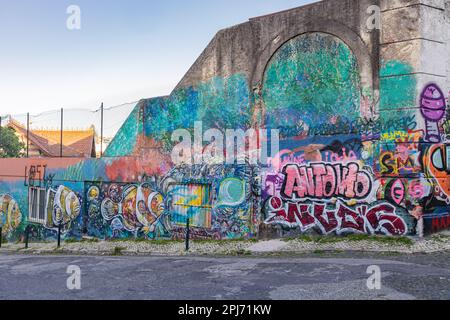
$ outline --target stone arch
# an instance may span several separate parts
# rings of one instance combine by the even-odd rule
[[[280,106],[293,105],[291,101],[298,101],[293,110],[299,112],[290,112],[299,124],[294,127],[285,130],[286,135],[288,131],[303,132],[306,127],[312,135],[311,123],[321,124],[318,118],[310,117],[316,110],[328,114],[340,114],[348,110],[341,107],[345,104],[351,105],[349,117],[341,117],[337,123],[340,130],[332,131],[334,135],[351,131],[358,118],[373,119],[376,113],[374,106],[378,98],[378,90],[374,90],[373,64],[368,49],[359,37],[346,27],[332,22],[334,23],[324,23],[321,28],[310,28],[306,31],[298,34],[295,30],[281,32],[276,38],[270,41],[261,52],[252,77],[253,88],[256,100],[255,112],[265,125],[279,125],[283,127],[282,123],[287,124],[291,121]],[[289,94],[281,94],[271,99],[266,98],[274,95],[266,95],[269,86],[266,78],[269,66],[272,76],[274,60],[283,61],[282,57],[296,42],[316,37],[316,42],[305,40],[313,47],[326,38],[330,46],[336,45],[341,49],[336,52],[346,51],[348,59],[353,62],[345,67],[344,74],[350,69],[352,74],[349,83],[353,83],[349,92],[346,86],[337,85],[335,90],[336,104],[330,94],[327,100],[315,105],[313,102],[309,103],[309,112],[300,111],[300,102],[311,101],[307,98],[289,101]],[[303,97],[296,85],[292,85],[292,80],[285,82],[279,79],[284,84],[272,92],[283,92],[288,82],[296,93],[298,98]],[[301,47],[296,49],[300,54],[314,52],[315,49],[303,51]],[[322,66],[326,65],[315,59],[315,65]],[[328,54],[329,59],[324,61],[337,60]],[[276,102],[281,105],[271,109]],[[266,112],[271,113],[272,117],[266,117]],[[317,86],[312,86],[311,90],[317,90]],[[280,119],[280,121],[273,121],[273,117]],[[324,27],[328,26],[333,32]],[[322,80],[327,78],[323,74]],[[331,70],[329,62],[328,69]],[[310,75],[315,73],[309,71]]]
[[[324,33],[329,34],[338,38],[346,44],[350,48],[357,58],[362,88],[369,88],[374,91],[377,87],[374,78],[374,63],[367,46],[358,34],[348,27],[335,21],[330,20],[322,21],[318,22],[310,22],[306,24],[300,24],[293,28],[286,28],[266,43],[257,55],[258,58],[251,76],[251,83],[253,88],[258,87],[262,82],[267,67],[274,54],[285,44],[294,38],[301,35],[309,33]]]

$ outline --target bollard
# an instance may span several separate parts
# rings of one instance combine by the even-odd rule
[[[186,230],[186,252],[190,251],[189,250],[190,231],[190,224],[189,217],[187,217]]]

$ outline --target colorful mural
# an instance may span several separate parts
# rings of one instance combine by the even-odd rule
[[[257,216],[254,207],[256,200],[253,196],[254,180],[255,175],[251,166],[236,166],[214,165],[212,166],[189,166],[176,168],[163,177],[147,177],[144,182],[138,184],[118,183],[87,183],[85,187],[86,192],[88,218],[87,231],[90,236],[106,239],[138,238],[155,239],[175,239],[184,238],[185,230],[188,218],[192,229],[193,237],[205,239],[231,239],[255,236],[257,227]]]
[[[360,115],[360,104],[361,100],[359,73],[356,58],[348,46],[338,38],[328,34],[318,33],[309,33],[297,37],[284,44],[273,56],[266,69],[262,92],[264,103],[265,120],[267,128],[280,129],[282,137],[289,137],[301,135],[304,131],[310,135],[347,133],[345,127],[339,124],[356,122]]]
[[[79,239],[84,235],[102,239],[184,239],[188,220],[191,228],[191,237],[197,239],[234,239],[258,237],[260,230],[267,230],[277,237],[309,233],[321,235],[359,233],[391,236],[420,235],[422,221],[427,234],[450,228],[450,110],[445,92],[434,82],[419,89],[413,67],[402,61],[382,61],[380,69],[380,101],[373,101],[372,88],[361,87],[359,61],[349,46],[334,35],[315,32],[297,36],[281,45],[268,62],[262,80],[255,86],[244,72],[224,77],[216,76],[193,86],[178,88],[169,96],[140,101],[106,151],[103,159],[64,159],[54,160],[10,159],[0,160],[0,223],[5,237],[12,240],[22,240],[26,226],[31,226],[31,240],[51,240],[56,238],[58,225],[62,225],[63,239]],[[177,129],[193,129],[198,120],[208,129],[254,129],[280,130],[280,151],[259,164],[203,164],[174,166],[171,157],[174,144],[170,136]],[[31,222],[29,218],[29,191],[33,186],[45,190],[45,198],[40,204],[46,210],[42,223]]]
[[[0,195],[0,225],[2,228],[2,235],[8,235],[19,227],[22,221],[22,214],[20,210],[19,206],[15,199],[13,199],[10,195],[4,194],[6,195]]]

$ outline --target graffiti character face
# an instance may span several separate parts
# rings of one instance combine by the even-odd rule
[[[421,98],[421,110],[423,115],[426,120],[437,122],[442,120],[445,114],[446,106],[445,97],[443,93],[439,87],[435,84],[431,84],[426,87],[422,93]]]
[[[108,192],[109,198],[113,201],[117,203],[121,202],[122,198],[120,192],[120,187],[116,184],[112,184],[114,185],[111,185]]]
[[[88,192],[88,198],[90,201],[98,199],[98,198],[100,194],[99,188],[94,186],[90,188]]]
[[[154,193],[150,195],[150,204],[151,212],[157,216],[158,217],[162,215],[165,209],[163,196],[161,194],[157,193]]]

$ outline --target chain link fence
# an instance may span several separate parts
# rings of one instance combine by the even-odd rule
[[[139,102],[135,101],[110,107],[101,105],[96,109],[63,109],[47,111],[37,114],[30,113],[14,114],[2,114],[0,117],[1,123],[1,127],[14,127],[16,132],[20,131],[23,143],[27,140],[32,144],[30,135],[37,137],[43,137],[46,144],[53,146],[53,156],[66,156],[70,153],[71,149],[70,144],[74,136],[90,135],[93,131],[94,136],[96,157],[100,157],[104,152],[125,121]],[[59,154],[55,155],[56,148],[65,149]],[[31,157],[29,150],[24,151]],[[61,141],[63,141],[63,148],[61,146]],[[28,145],[27,150],[31,147]]]

